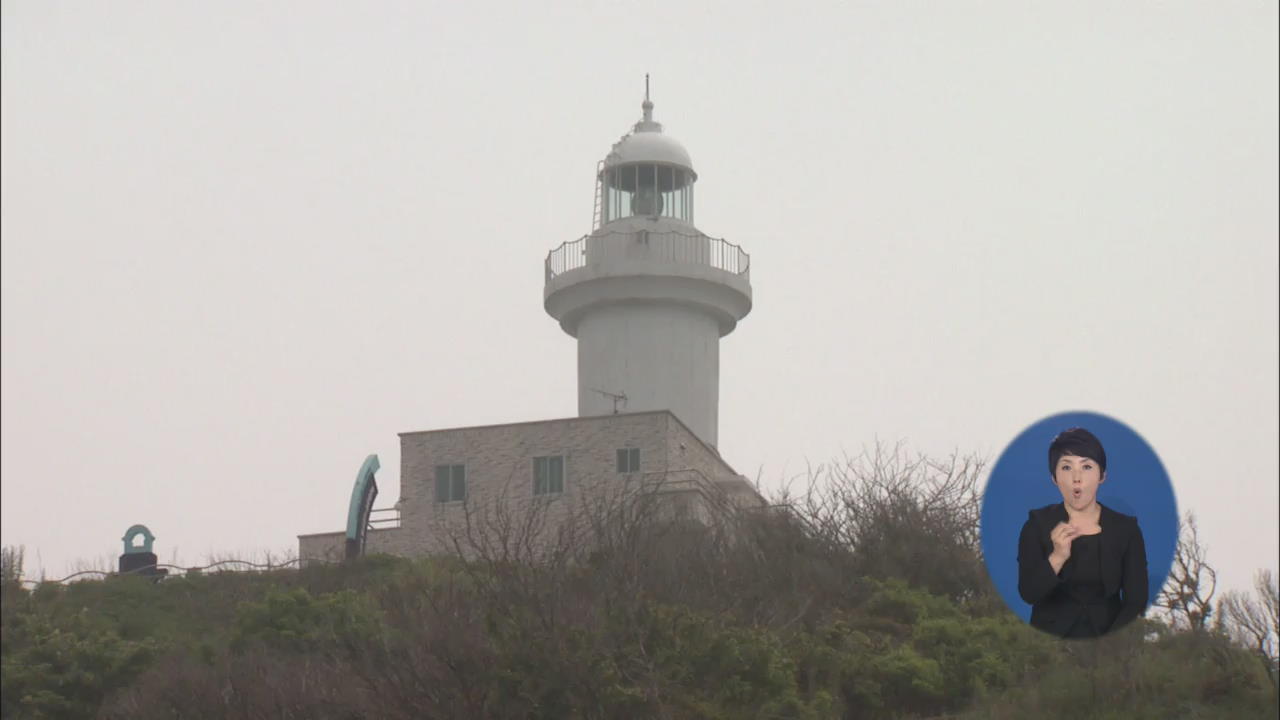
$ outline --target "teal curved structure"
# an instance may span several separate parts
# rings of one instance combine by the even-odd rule
[[[134,554],[152,553],[153,544],[155,537],[145,525],[140,524],[136,524],[128,528],[122,539],[124,546],[124,555]],[[134,538],[139,535],[143,536],[143,544],[138,546],[133,545]]]
[[[346,558],[350,559],[361,556],[364,551],[371,510],[378,491],[374,474],[380,469],[380,463],[376,454],[370,454],[362,463],[353,488],[349,505],[346,534]]]

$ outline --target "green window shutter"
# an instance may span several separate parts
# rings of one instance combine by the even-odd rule
[[[541,495],[559,493],[563,492],[564,482],[564,456],[559,456],[534,457],[534,484],[533,491],[534,495]]]
[[[564,478],[564,461],[563,456],[555,456],[550,459],[550,468],[549,472],[550,478],[550,486],[549,491],[555,493],[559,493],[563,492]]]
[[[446,465],[440,465],[436,467],[436,488],[435,497],[436,501],[441,503],[449,501],[450,487],[450,466]]]
[[[637,448],[621,448],[617,450],[617,473],[633,473],[639,471],[639,464],[640,450]]]
[[[457,502],[462,501],[466,499],[465,465],[454,465],[452,473],[452,485],[451,500]]]

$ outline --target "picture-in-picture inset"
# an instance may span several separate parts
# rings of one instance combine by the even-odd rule
[[[1119,629],[1144,613],[1168,577],[1178,534],[1178,511],[1167,472],[1152,449],[1137,433],[1115,419],[1095,413],[1075,412],[1050,416],[1025,430],[1005,449],[994,467],[984,493],[982,516],[982,545],[987,568],[1002,597],[1014,612],[1038,629],[1063,638],[1094,638]]]

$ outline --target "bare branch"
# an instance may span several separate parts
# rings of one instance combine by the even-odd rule
[[[1224,595],[1219,603],[1218,627],[1240,646],[1250,649],[1262,660],[1273,683],[1280,679],[1278,668],[1280,661],[1280,590],[1277,586],[1276,577],[1270,570],[1260,570],[1255,574],[1253,594],[1230,590]]]
[[[1207,547],[1201,543],[1194,515],[1189,511],[1185,517],[1176,549],[1169,579],[1153,605],[1166,611],[1170,622],[1175,628],[1199,631],[1206,629],[1213,611],[1213,599],[1216,589],[1216,571],[1207,563]]]

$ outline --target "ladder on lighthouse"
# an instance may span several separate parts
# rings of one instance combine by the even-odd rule
[[[604,160],[598,161],[595,180],[595,192],[592,223],[591,228],[593,231],[599,228],[601,223],[602,199],[602,187],[603,183],[602,172],[604,165]]]

